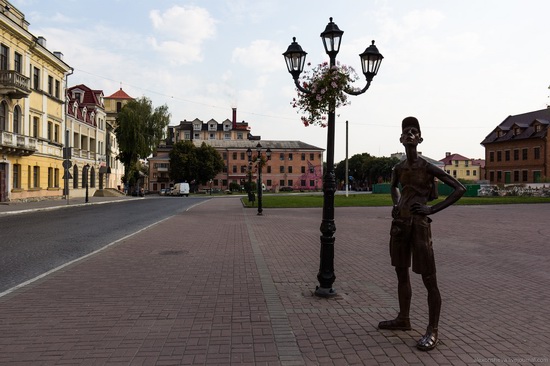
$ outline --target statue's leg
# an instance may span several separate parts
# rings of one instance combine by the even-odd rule
[[[398,282],[398,287],[399,313],[396,319],[380,322],[378,326],[379,329],[404,330],[410,330],[411,328],[409,315],[412,292],[410,282],[408,267],[396,267],[395,269],[397,274]]]
[[[437,283],[436,273],[428,275],[422,275],[423,281],[428,293],[429,323],[425,335],[417,342],[417,348],[424,351],[428,351],[436,347],[438,340],[438,325],[441,308],[441,298]]]

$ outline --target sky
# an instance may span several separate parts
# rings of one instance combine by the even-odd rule
[[[232,118],[232,108],[237,108],[237,120],[249,122],[252,134],[266,140],[299,140],[326,150],[328,129],[315,126],[303,127],[298,111],[290,103],[297,93],[282,56],[294,36],[307,54],[307,61],[314,66],[328,60],[320,36],[331,18],[344,33],[337,61],[354,68],[361,77],[353,86],[362,88],[365,83],[358,56],[374,40],[384,58],[378,74],[365,94],[350,97],[351,105],[336,109],[335,163],[346,158],[346,120],[348,124],[348,157],[362,153],[385,157],[405,150],[399,141],[401,120],[410,115],[419,119],[424,140],[418,151],[435,160],[443,159],[447,151],[474,159],[485,157],[480,141],[507,117],[546,108],[550,101],[550,61],[548,21],[550,0],[337,0],[194,0],[11,0],[12,4],[24,13],[32,35],[46,37],[48,50],[62,52],[66,63],[75,70],[68,80],[69,86],[84,84],[109,96],[121,88],[134,98],[147,96],[155,107],[166,104],[171,114],[171,126],[183,120],[222,121]]]

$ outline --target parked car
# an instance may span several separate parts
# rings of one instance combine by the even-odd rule
[[[163,188],[159,190],[159,195],[164,196],[169,194],[169,189]]]
[[[173,196],[184,196],[189,197],[190,187],[188,183],[176,183],[173,187],[170,193]]]

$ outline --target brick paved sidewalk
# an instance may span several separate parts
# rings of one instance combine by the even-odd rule
[[[375,326],[379,321],[395,316],[397,309],[395,273],[389,263],[388,244],[389,208],[336,208],[336,289],[339,295],[331,299],[312,297],[318,268],[321,209],[267,209],[261,218],[252,210],[242,208],[237,198],[213,199],[160,223],[97,254],[74,264],[0,299],[0,364],[4,365],[178,365],[182,364],[319,365],[438,365],[501,364],[513,359],[517,363],[538,365],[550,362],[550,289],[549,285],[550,229],[547,223],[550,205],[454,207],[433,216],[433,232],[443,308],[440,325],[441,345],[429,353],[419,352],[413,347],[427,324],[426,293],[419,277],[413,274],[412,332],[378,331]]]

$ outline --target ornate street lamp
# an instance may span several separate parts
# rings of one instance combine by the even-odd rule
[[[334,197],[336,189],[336,182],[334,168],[335,109],[335,100],[329,109],[327,128],[327,153],[326,170],[323,177],[323,215],[320,229],[321,233],[320,265],[317,277],[319,284],[315,291],[316,296],[328,297],[333,296],[337,293],[332,287],[336,277],[334,271],[334,244],[335,240],[333,236],[336,229],[334,221]],[[293,37],[293,41],[283,54],[289,72],[292,76],[297,89],[304,93],[312,92],[300,85],[299,76],[304,69],[306,53]],[[349,90],[343,90],[349,95],[360,95],[368,89],[373,78],[377,73],[383,58],[372,41],[371,45],[360,55],[362,70],[367,82],[366,86],[361,91]],[[325,51],[329,57],[331,69],[336,65],[336,56],[339,51],[343,33],[330,17],[330,21],[321,35]]]

